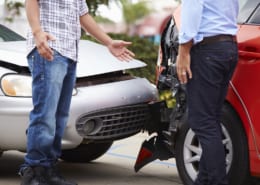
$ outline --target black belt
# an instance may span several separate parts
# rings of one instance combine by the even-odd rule
[[[236,36],[230,35],[215,35],[217,36],[204,37],[202,41],[197,44],[209,44],[217,42],[225,42],[223,41],[237,42]]]

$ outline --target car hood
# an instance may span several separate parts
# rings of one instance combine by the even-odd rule
[[[100,44],[95,43],[91,41],[81,40],[79,44],[79,61],[77,67],[77,77],[81,77],[90,76],[101,74],[130,69],[145,67],[146,65],[145,63],[135,59],[128,62],[123,62],[119,60],[110,53],[106,47]],[[13,42],[0,42],[0,61],[2,61],[24,67],[28,66],[26,58],[27,53],[26,52],[26,41],[17,41]]]

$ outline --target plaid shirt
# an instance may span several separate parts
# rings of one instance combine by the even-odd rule
[[[77,62],[78,56],[78,42],[80,38],[81,34],[80,17],[88,12],[88,8],[86,4],[85,0],[38,0],[40,12],[40,21],[42,29],[46,32],[54,36],[56,41],[49,41],[49,46],[58,52],[62,55],[71,59]],[[35,49],[35,44],[32,32],[29,30],[27,37],[27,46],[28,52],[29,54],[34,47]]]

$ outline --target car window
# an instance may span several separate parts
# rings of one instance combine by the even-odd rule
[[[248,0],[239,0],[239,10],[241,10],[245,5]]]
[[[247,24],[250,19],[252,16],[252,15],[258,7],[260,3],[260,0],[239,0],[239,7],[240,7],[238,18],[238,23],[241,24]]]
[[[252,15],[248,22],[248,23],[253,24],[258,24],[259,26],[260,22],[260,7],[258,4],[258,6]]]
[[[16,33],[15,32],[0,24],[0,42],[3,41],[20,41],[25,40],[25,38]]]

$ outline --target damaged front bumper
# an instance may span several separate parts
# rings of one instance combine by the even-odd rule
[[[174,96],[176,99],[176,105],[172,108],[168,108],[165,101],[158,102],[150,104],[151,120],[149,124],[145,125],[145,129],[150,135],[155,133],[155,135],[149,139],[144,141],[142,144],[138,154],[137,159],[134,166],[135,171],[137,172],[143,167],[153,161],[157,159],[162,160],[167,160],[175,156],[175,145],[178,131],[182,123],[184,123],[187,119],[186,95],[186,91],[185,86],[179,86]]]

